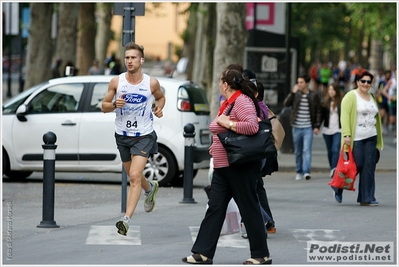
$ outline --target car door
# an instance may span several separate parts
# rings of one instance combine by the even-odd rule
[[[79,162],[80,168],[87,169],[87,170],[94,169],[97,171],[106,171],[119,172],[122,170],[122,166],[114,135],[115,133],[115,112],[103,113],[101,110],[102,101],[108,89],[109,82],[99,82],[97,83],[92,83],[92,94],[88,93],[90,105],[85,107],[85,111],[82,116],[79,134]]]
[[[80,101],[84,88],[83,83],[75,83],[73,84],[68,84],[50,85],[38,93],[29,101],[28,106],[27,114],[25,115],[26,121],[15,119],[12,125],[13,139],[13,146],[17,162],[26,166],[38,167],[43,166],[42,156],[43,154],[43,135],[49,131],[54,132],[57,138],[56,143],[56,169],[61,170],[66,166],[78,165],[78,139],[79,127],[82,113],[78,110]]]

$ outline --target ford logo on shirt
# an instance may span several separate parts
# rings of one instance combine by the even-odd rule
[[[138,94],[128,93],[129,94],[125,94],[123,98],[125,99],[127,103],[132,104],[138,104],[146,102],[147,98],[146,96]]]

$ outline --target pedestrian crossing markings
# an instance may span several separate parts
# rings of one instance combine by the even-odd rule
[[[130,226],[127,236],[123,236],[117,233],[117,229],[114,225],[110,226],[91,225],[86,241],[86,245],[141,245],[141,230],[140,226]],[[308,241],[343,241],[344,237],[341,235],[339,230],[325,229],[290,229],[291,234],[297,239],[299,243],[305,243]],[[248,240],[242,238],[240,233],[233,233],[235,234],[221,235],[216,246],[220,247],[248,248],[249,244]],[[192,242],[194,243],[198,234],[199,226],[189,226]]]
[[[141,241],[140,226],[130,226],[127,236],[123,236],[117,233],[117,230],[115,226],[94,226],[93,224],[90,228],[86,241],[86,245],[141,245]]]

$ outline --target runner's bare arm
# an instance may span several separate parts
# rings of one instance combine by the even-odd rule
[[[155,116],[159,118],[163,116],[163,114],[162,110],[165,104],[166,99],[160,87],[159,81],[156,79],[151,77],[150,84],[151,91],[154,96],[156,103],[155,102],[155,107],[153,112]]]
[[[104,97],[102,104],[102,112],[107,113],[107,112],[111,112],[116,109],[115,108],[112,101],[113,101],[117,89],[119,77],[116,77],[112,78],[108,86],[108,90],[105,96]]]

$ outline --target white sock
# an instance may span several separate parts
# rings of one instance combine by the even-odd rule
[[[123,220],[126,220],[129,224],[130,222],[130,217],[126,215],[124,215]]]
[[[152,189],[152,183],[149,182],[150,187],[148,191],[144,191],[146,192],[144,193],[148,195],[151,191]]]

